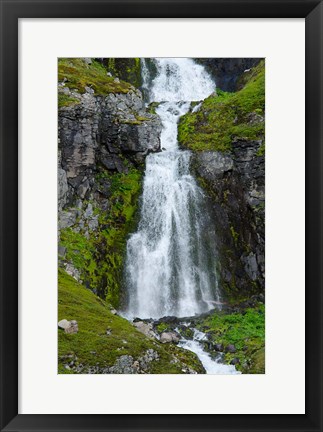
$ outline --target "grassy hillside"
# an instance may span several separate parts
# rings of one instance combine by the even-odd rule
[[[102,368],[113,366],[118,358],[123,355],[131,355],[135,360],[145,355],[148,349],[152,349],[158,353],[159,359],[151,362],[148,373],[171,374],[186,373],[188,366],[199,373],[203,373],[203,368],[194,353],[180,349],[173,345],[162,345],[156,340],[150,339],[138,331],[126,320],[112,313],[108,304],[83,286],[78,283],[61,269],[59,269],[58,283],[59,287],[58,314],[58,319],[77,320],[79,329],[77,334],[67,334],[62,330],[58,330],[58,373],[73,373],[73,367],[83,365],[83,373],[87,373],[88,368],[95,366]],[[72,368],[68,366],[72,360],[74,364]]]

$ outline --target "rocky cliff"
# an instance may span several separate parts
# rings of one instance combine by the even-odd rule
[[[116,306],[119,304],[123,261],[127,234],[135,222],[135,218],[145,157],[150,152],[159,151],[161,125],[158,117],[146,111],[140,91],[131,85],[111,76],[104,67],[97,62],[90,59],[62,59],[59,63],[58,99],[59,103],[58,126],[59,153],[58,168],[58,218],[59,240],[59,263],[66,271],[102,297],[107,299]]]
[[[220,280],[220,284],[227,299],[234,301],[240,298],[248,298],[251,294],[264,293],[265,277],[265,171],[264,148],[265,86],[264,61],[237,78],[240,90],[234,93],[225,93],[219,90],[200,104],[193,107],[189,113],[180,120],[178,138],[181,145],[192,150],[192,167],[201,185],[209,195],[214,216],[214,226],[217,236],[218,273]]]
[[[206,69],[214,79],[218,88],[222,90],[231,92],[239,89],[239,79],[243,73],[258,64],[261,59],[257,58],[197,58],[195,59],[198,63],[203,64]]]

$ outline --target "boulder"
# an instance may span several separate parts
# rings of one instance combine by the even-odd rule
[[[58,326],[59,328],[64,330],[64,332],[70,334],[77,333],[78,331],[78,324],[76,320],[69,321],[65,319],[62,320],[58,322]]]
[[[231,344],[230,344],[226,346],[225,351],[226,352],[230,353],[234,353],[236,352],[236,348],[235,345]]]
[[[219,352],[223,352],[224,351],[224,347],[222,343],[216,343],[214,346],[215,351]]]
[[[160,336],[160,342],[163,343],[173,343],[177,344],[180,340],[180,336],[178,333],[174,332],[163,332]]]
[[[146,336],[150,338],[155,338],[156,336],[153,330],[153,325],[150,323],[145,323],[142,321],[136,321],[138,322],[134,322],[133,324],[135,328]]]

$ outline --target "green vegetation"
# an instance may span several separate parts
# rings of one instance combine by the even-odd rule
[[[94,212],[98,215],[99,229],[87,235],[83,232],[76,232],[71,228],[67,228],[61,231],[61,243],[66,249],[66,259],[71,262],[80,271],[82,279],[86,285],[103,298],[105,298],[115,306],[119,307],[120,297],[120,289],[122,282],[122,271],[125,254],[126,238],[128,234],[134,226],[135,220],[134,216],[138,205],[138,197],[141,190],[141,180],[142,174],[139,170],[133,169],[127,174],[119,174],[109,175],[103,172],[97,176],[99,180],[106,179],[110,184],[109,210],[103,212],[98,208],[94,208]]]
[[[232,141],[237,138],[242,138],[253,140],[264,139],[265,129],[265,125],[263,120],[265,109],[265,66],[263,60],[257,66],[251,69],[250,73],[245,73],[240,85],[244,85],[242,89],[234,93],[228,93],[217,89],[217,95],[212,95],[203,101],[202,105],[199,111],[195,113],[188,113],[180,119],[178,130],[178,139],[180,144],[194,151],[213,150],[225,152],[231,150]]]
[[[239,358],[240,362],[236,367],[246,373],[264,373],[265,363],[265,306],[260,303],[257,307],[247,309],[240,313],[225,314],[217,312],[204,320],[199,324],[199,328],[206,330],[211,336],[214,343],[222,343],[225,347],[230,344],[235,345],[236,353],[225,353],[225,362],[228,363],[234,358]]]
[[[230,226],[230,231],[231,233],[235,244],[237,245],[239,237],[239,233],[236,231],[235,230],[233,226]]]
[[[58,319],[77,320],[79,331],[75,334],[66,334],[63,330],[58,330],[58,373],[73,373],[63,366],[73,360],[75,366],[82,365],[86,368],[92,366],[97,366],[101,368],[112,366],[120,355],[131,355],[135,359],[145,354],[148,349],[153,349],[159,354],[159,359],[151,363],[149,373],[166,373],[173,374],[183,373],[183,367],[190,367],[202,373],[200,362],[194,354],[174,346],[162,345],[157,341],[149,339],[133,327],[127,320],[112,314],[106,302],[78,283],[61,269],[59,269],[58,278],[59,295],[58,308]],[[174,355],[179,360],[175,364]]]
[[[128,82],[138,88],[141,86],[141,69],[140,58],[108,58],[103,60],[108,71],[113,75],[119,78],[124,81]]]
[[[148,112],[152,114],[156,114],[156,110],[160,104],[160,102],[151,102],[148,106],[147,108]]]
[[[256,154],[258,156],[264,156],[265,154],[265,145],[266,144],[262,143],[258,150]]]
[[[58,93],[58,108],[74,105],[80,102],[77,98],[73,97],[70,96],[62,93]]]
[[[60,82],[65,81],[65,86],[69,87],[70,89],[79,91],[81,94],[85,92],[85,86],[89,87],[93,89],[95,94],[104,96],[110,93],[127,93],[132,87],[129,83],[121,81],[117,83],[114,78],[108,76],[105,67],[93,59],[91,64],[87,64],[82,58],[60,58],[58,61],[58,79]]]

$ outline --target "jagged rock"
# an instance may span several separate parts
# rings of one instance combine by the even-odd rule
[[[214,151],[204,151],[196,154],[195,158],[197,166],[197,171],[200,176],[208,180],[214,181],[215,180],[223,177],[224,173],[233,169],[234,162],[231,156]]]
[[[197,61],[205,66],[207,70],[214,78],[218,88],[222,89],[221,90],[230,92],[235,91],[239,88],[239,78],[242,74],[250,72],[250,68],[251,68],[260,62],[260,58],[196,58]]]
[[[160,336],[160,342],[163,343],[178,343],[180,340],[180,336],[175,332],[163,332]]]
[[[246,272],[252,280],[256,280],[258,276],[258,265],[256,255],[253,253],[248,254],[250,255],[241,258],[244,263]]]
[[[77,192],[78,196],[82,199],[84,199],[87,192],[90,186],[88,179],[85,179],[85,180],[78,188]]]
[[[78,210],[76,209],[71,209],[68,211],[62,211],[59,216],[59,224],[58,224],[60,229],[67,228],[73,226],[76,222],[76,221],[78,214]]]
[[[61,211],[65,205],[67,201],[68,192],[68,188],[66,172],[60,167],[58,167],[58,210]]]
[[[250,295],[250,291],[263,292],[265,285],[265,210],[264,206],[265,198],[265,162],[264,157],[259,155],[259,150],[263,144],[263,140],[232,139],[232,152],[224,153],[215,151],[197,152],[192,154],[192,167],[198,176],[205,181],[204,186],[210,196],[210,211],[212,219],[216,220],[217,256],[219,264],[219,281],[223,287],[227,287],[227,294],[232,291]],[[231,253],[226,253],[229,248]]]
[[[97,229],[99,224],[98,219],[98,215],[95,216],[89,220],[88,225],[89,230],[92,231],[96,230]]]
[[[65,265],[64,265],[66,273],[67,273],[79,282],[80,282],[81,278],[79,270],[74,267],[71,263],[65,263]]]

